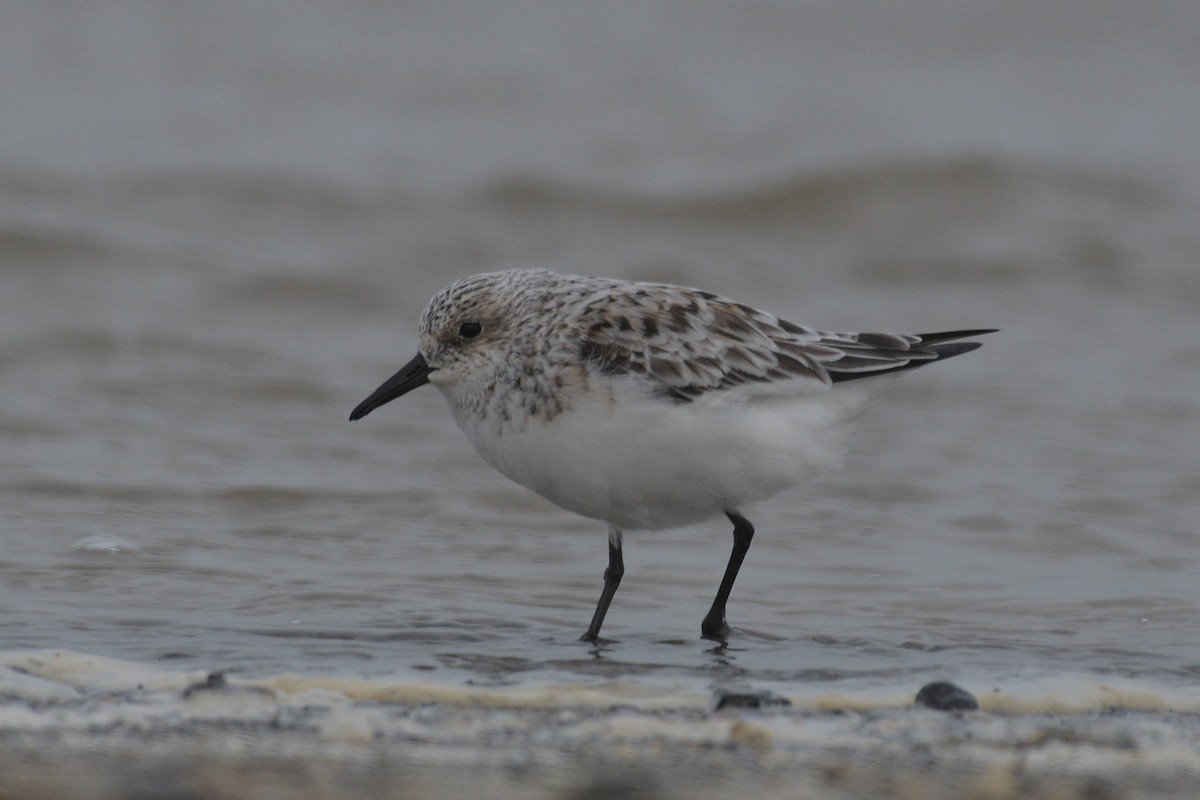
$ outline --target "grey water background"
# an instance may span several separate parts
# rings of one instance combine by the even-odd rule
[[[499,682],[665,677],[672,680],[894,684],[961,674],[1004,680],[1075,672],[1188,682],[1200,674],[1200,560],[1200,106],[1199,5],[1193,2],[904,2],[372,3],[365,0],[245,3],[17,2],[0,13],[0,651],[43,647],[193,668]],[[729,606],[735,634],[725,648],[697,637],[731,545],[725,521],[628,538],[627,571],[597,650],[577,642],[595,603],[605,562],[604,527],[560,511],[489,470],[473,453],[431,388],[349,425],[346,413],[414,352],[416,319],[431,293],[461,275],[520,266],[700,285],[815,327],[912,331],[997,325],[980,352],[910,375],[861,420],[843,468],[751,510],[758,534]]]

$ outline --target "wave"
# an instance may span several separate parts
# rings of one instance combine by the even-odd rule
[[[380,277],[396,271],[430,273],[430,286],[448,276],[552,259],[568,268],[587,260],[562,251],[593,252],[606,264],[637,259],[636,245],[695,272],[716,241],[723,256],[761,263],[760,273],[787,270],[795,257],[868,282],[883,284],[956,281],[1006,283],[1055,271],[1120,291],[1144,284],[1144,275],[1165,275],[1164,290],[1174,295],[1200,294],[1193,275],[1200,247],[1193,223],[1197,204],[1147,180],[1054,163],[965,155],[936,159],[902,159],[788,174],[742,183],[657,194],[530,173],[509,175],[446,194],[400,184],[367,187],[280,173],[162,172],[85,180],[0,173],[0,194],[14,210],[0,216],[0,256],[19,266],[89,266],[102,262],[142,268],[168,262],[219,268],[236,278],[222,286],[222,300],[260,303],[269,299],[340,300],[352,307],[382,310],[390,299],[378,292]]]
[[[1200,241],[1193,229],[1197,203],[1141,179],[1054,164],[973,156],[953,158],[893,161],[790,175],[751,184],[655,195],[532,176],[511,176],[475,190],[463,202],[477,214],[499,216],[514,226],[562,226],[595,246],[616,236],[654,241],[667,229],[679,240],[714,243],[732,257],[745,253],[778,271],[802,257],[807,279],[824,269],[838,281],[848,277],[881,285],[959,282],[1004,284],[1058,272],[1098,287],[1120,290],[1153,285],[1145,276],[1164,276],[1164,292],[1196,294],[1194,262],[1200,258]]]
[[[981,155],[921,160],[893,160],[867,165],[793,174],[752,184],[696,190],[667,195],[632,192],[532,175],[503,177],[472,192],[476,202],[529,211],[575,208],[642,214],[674,215],[760,222],[781,218],[791,222],[797,214],[810,214],[824,218],[853,212],[855,208],[890,194],[910,199],[927,194],[959,193],[1005,199],[1038,188],[1051,188],[1065,194],[1098,198],[1140,209],[1171,203],[1171,194],[1131,177],[1095,174],[1084,170],[1042,163],[1005,160]]]

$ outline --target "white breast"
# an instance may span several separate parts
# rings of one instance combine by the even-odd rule
[[[574,399],[570,408],[549,420],[531,417],[525,424],[502,430],[472,418],[456,418],[482,457],[501,473],[566,509],[628,530],[666,528],[701,520],[773,495],[805,478],[812,469],[837,463],[841,450],[838,424],[862,406],[863,392],[823,391],[796,396],[675,404],[647,396],[635,388],[617,386],[612,400],[591,395]]]

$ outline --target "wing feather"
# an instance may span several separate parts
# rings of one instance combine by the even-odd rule
[[[942,343],[992,332],[985,329],[906,335],[878,332],[850,333],[823,332],[778,318],[771,314],[706,292],[658,284],[613,282],[597,292],[583,307],[580,329],[587,332],[579,344],[581,355],[603,373],[624,375],[645,382],[651,391],[677,402],[687,402],[749,384],[759,385],[764,394],[782,390],[799,393],[827,388],[834,383],[908,369],[974,349],[978,343]]]

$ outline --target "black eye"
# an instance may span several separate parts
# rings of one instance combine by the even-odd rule
[[[482,327],[480,323],[472,321],[461,323],[457,334],[464,339],[473,339],[479,336],[482,331]]]

